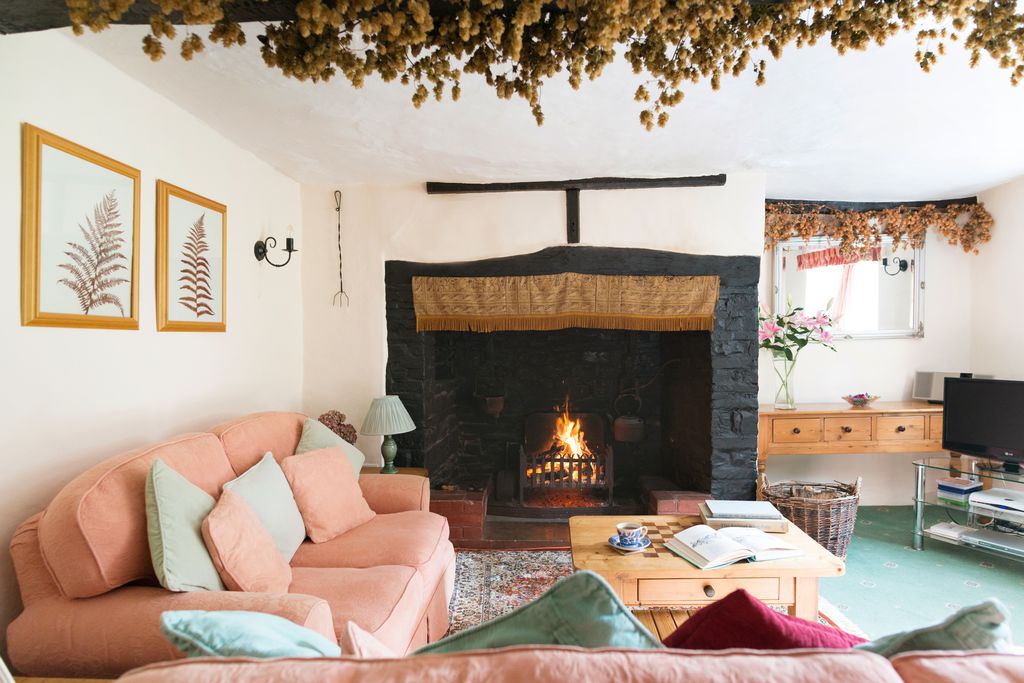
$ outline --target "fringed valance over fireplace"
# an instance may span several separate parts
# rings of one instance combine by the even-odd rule
[[[650,331],[711,331],[714,326],[714,314],[719,295],[719,276],[593,275],[568,272],[548,275],[481,277],[446,277],[418,276],[411,278],[417,331],[470,331],[474,332],[554,330],[574,327]]]

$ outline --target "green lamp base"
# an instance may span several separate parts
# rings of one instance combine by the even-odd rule
[[[399,472],[398,468],[394,466],[394,461],[397,454],[397,445],[392,436],[385,436],[381,449],[382,456],[385,464],[381,471],[382,474],[395,474]]]

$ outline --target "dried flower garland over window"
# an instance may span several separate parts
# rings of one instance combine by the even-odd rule
[[[714,0],[520,0],[448,0],[295,0],[294,18],[267,24],[259,38],[266,64],[300,80],[326,81],[340,72],[357,88],[372,74],[413,86],[412,102],[418,107],[431,96],[458,99],[464,73],[482,76],[501,98],[521,97],[527,101],[538,124],[542,124],[541,91],[546,80],[564,72],[573,88],[579,88],[585,76],[594,80],[620,50],[642,81],[634,97],[644,105],[639,120],[647,129],[667,124],[669,108],[683,100],[683,85],[708,80],[717,90],[724,75],[738,76],[751,68],[759,85],[765,81],[765,50],[777,59],[786,45],[804,46],[827,37],[839,53],[883,43],[896,33],[917,28],[918,49],[914,59],[927,72],[950,41],[961,41],[975,65],[985,52],[1009,72],[1013,85],[1024,77],[1024,15],[1017,13],[1015,0],[859,0]],[[142,48],[154,61],[164,56],[163,38],[174,39],[177,25],[213,24],[208,39],[225,47],[245,43],[246,35],[231,13],[238,0],[158,0]],[[75,32],[104,30],[135,5],[137,0],[66,0]],[[200,35],[189,32],[179,49],[186,60],[205,48]]]
[[[862,211],[837,209],[828,205],[810,206],[803,202],[798,205],[784,202],[773,202],[766,205],[765,226],[765,249],[792,238],[808,239],[817,236],[825,236],[838,241],[843,253],[858,252],[881,244],[883,237],[888,237],[901,248],[908,246],[918,249],[924,245],[927,229],[932,228],[952,245],[960,245],[966,253],[978,253],[978,247],[990,240],[993,219],[982,204],[952,204],[940,208],[931,204],[919,207],[901,207]]]

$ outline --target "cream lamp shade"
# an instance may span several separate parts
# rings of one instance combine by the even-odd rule
[[[397,454],[397,445],[391,435],[409,432],[415,429],[415,425],[398,396],[391,395],[373,399],[361,430],[364,435],[381,435],[385,437],[381,446],[381,450],[384,463],[381,473],[386,474],[398,473],[398,469],[394,465],[394,460]]]
[[[407,411],[398,396],[391,395],[377,398],[372,401],[369,411],[363,423],[361,431],[365,435],[392,435],[410,432],[415,429],[415,424]]]

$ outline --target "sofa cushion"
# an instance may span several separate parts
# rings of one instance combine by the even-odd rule
[[[1009,651],[1013,646],[1009,623],[1010,615],[1008,609],[994,597],[977,604],[964,607],[938,624],[893,634],[858,645],[858,649],[870,651],[890,658],[904,652],[934,650],[984,650]]]
[[[155,578],[148,545],[145,503],[145,482],[152,464],[157,457],[208,494],[217,497],[222,484],[235,476],[218,438],[211,434],[187,434],[168,441],[133,451],[104,461],[75,478],[61,490],[45,510],[38,527],[40,549],[45,563],[62,594],[74,598],[93,597],[133,581]]]
[[[986,652],[914,652],[896,656],[890,662],[905,683],[1006,683],[1014,681],[1024,681],[1024,654],[1017,654]]]
[[[371,520],[376,515],[366,503],[350,464],[341,448],[332,447],[313,450],[283,459],[281,467],[290,485],[308,536],[315,544],[328,541]]]
[[[388,659],[400,656],[353,622],[349,621],[339,635],[339,643],[343,654],[364,658],[371,658]]]
[[[764,683],[902,683],[885,658],[859,651],[800,651],[781,653],[740,650],[709,653],[672,650],[590,650],[560,646],[502,648],[497,650],[393,659],[282,659],[262,662],[239,659],[209,659],[157,664],[129,673],[120,683],[258,683],[367,683],[403,683],[414,681],[477,683],[558,683],[592,681],[710,683],[758,681]],[[982,680],[963,676],[958,683]]]
[[[324,543],[303,543],[292,559],[292,567],[338,567],[359,568],[383,565],[402,565],[420,569],[426,586],[433,587],[440,579],[451,557],[451,544],[448,540],[448,524],[446,518],[434,513],[419,511],[407,511],[390,514],[378,514],[366,523]]]
[[[149,549],[157,579],[163,587],[176,592],[184,592],[204,590],[215,591],[223,590],[224,586],[202,538],[201,526],[215,505],[215,499],[158,459],[153,464],[146,481],[145,492]]]
[[[293,567],[293,582],[288,592],[312,595],[326,600],[331,607],[336,633],[341,633],[348,621],[354,622],[390,649],[403,654],[408,651],[429,597],[417,572],[410,567],[384,565],[363,569]]]
[[[336,657],[341,655],[340,647],[315,631],[298,625],[280,616],[250,611],[215,611],[186,610],[164,612],[160,619],[160,630],[176,648],[189,657],[248,657],[261,658],[284,657]]]
[[[319,421],[307,418],[304,422],[300,440],[295,450],[296,455],[315,450],[326,448],[337,448],[341,450],[355,473],[356,479],[358,479],[365,461],[365,455],[354,445],[339,436]]]
[[[274,540],[250,506],[230,489],[225,489],[213,509],[203,522],[201,527],[203,539],[219,575],[229,590],[253,592],[286,593],[291,582],[291,568],[277,549]]]
[[[232,491],[238,495],[252,508],[274,540],[278,550],[286,561],[290,561],[306,536],[304,524],[287,479],[271,453],[266,453],[263,459],[240,476],[224,484],[224,489]]]
[[[828,626],[777,612],[741,588],[715,602],[700,609],[663,640],[665,645],[674,648],[696,650],[712,650],[742,647],[769,650],[800,648],[850,648],[866,640]]]
[[[295,453],[299,441],[306,416],[299,413],[283,412],[267,412],[249,415],[238,419],[216,425],[209,430],[220,438],[227,457],[236,474],[240,475],[259,462],[267,452],[271,452],[278,461]]]

